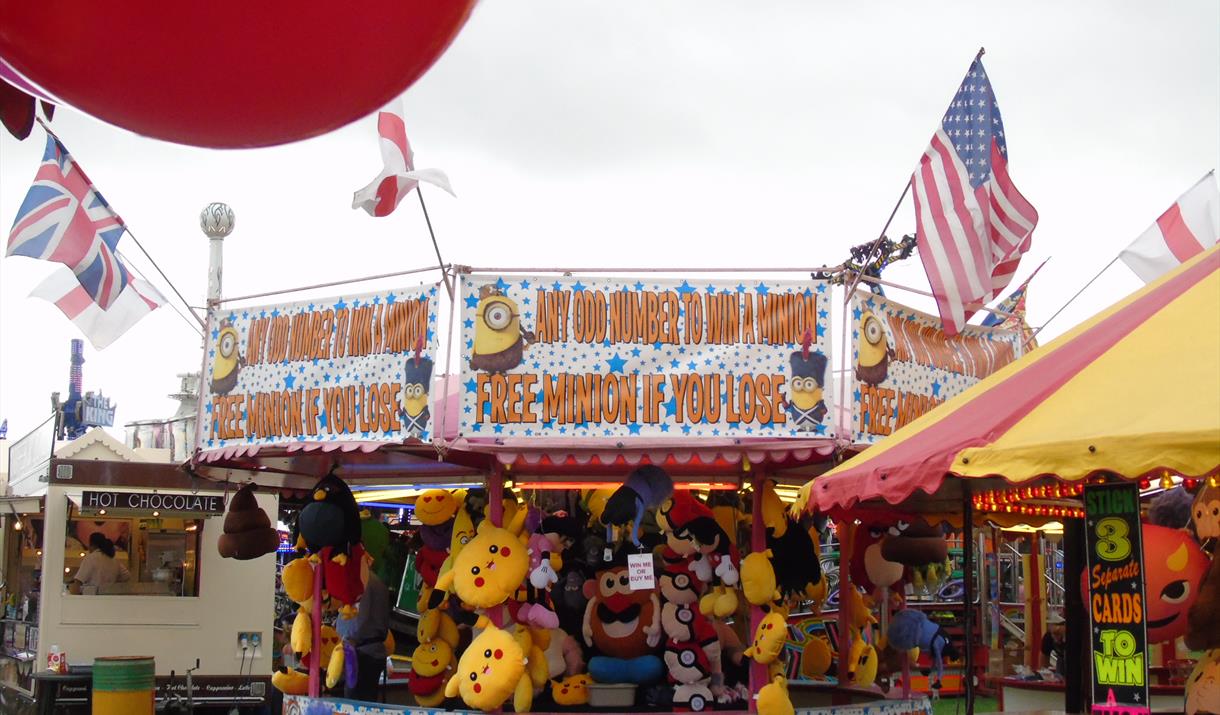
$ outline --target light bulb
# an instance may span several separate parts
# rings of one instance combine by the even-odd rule
[[[21,531],[23,527],[21,520],[16,520],[13,525],[13,531]]]

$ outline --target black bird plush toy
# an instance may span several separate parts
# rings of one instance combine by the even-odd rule
[[[306,549],[311,553],[316,554],[326,547],[331,547],[330,552],[339,563],[345,562],[352,546],[361,543],[362,535],[359,508],[349,487],[332,471],[315,485],[313,492],[313,501],[303,508],[298,517],[298,534],[297,547]]]

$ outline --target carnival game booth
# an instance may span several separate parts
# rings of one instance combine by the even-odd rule
[[[219,553],[228,531],[223,517],[227,504],[275,514],[276,495],[262,492],[243,505],[231,499],[232,492],[185,473],[179,465],[115,460],[51,459],[43,479],[30,480],[20,498],[8,502],[3,527],[11,535],[5,554],[6,602],[14,606],[5,613],[6,695],[37,699],[41,707],[57,706],[86,711],[92,688],[91,668],[97,663],[134,667],[136,663],[114,658],[139,658],[151,703],[154,696],[159,703],[187,697],[185,672],[193,670],[193,699],[197,706],[261,706],[267,702],[270,689],[270,639],[273,621],[274,571],[271,557],[239,562],[224,561]],[[70,588],[96,534],[102,534],[114,550],[113,559],[129,577],[109,584]],[[49,661],[66,660],[65,675],[46,679]],[[9,697],[7,707],[20,707]]]
[[[1065,573],[1088,573],[1087,589],[1066,588],[1066,673],[1066,710],[1075,712],[1091,701],[1095,709],[1160,707],[1150,690],[1148,640],[1184,633],[1187,646],[1201,650],[1194,672],[1186,678],[1186,712],[1215,710],[1210,688],[1216,661],[1216,566],[1200,547],[1218,534],[1212,506],[1220,470],[1220,376],[1215,368],[1220,351],[1220,251],[1214,247],[1033,353],[1006,367],[881,444],[802,487],[801,507],[863,520],[876,511],[935,520],[955,512],[963,516],[967,574],[975,574],[973,526],[982,518],[1049,516],[1065,519]],[[1194,487],[1194,506],[1186,512],[1193,523],[1162,527],[1141,522],[1140,481]],[[977,629],[973,609],[967,609],[964,628],[969,643]],[[975,601],[975,578],[967,578],[967,603]],[[967,681],[967,712],[973,710],[973,689]],[[968,670],[975,651],[967,648]]]

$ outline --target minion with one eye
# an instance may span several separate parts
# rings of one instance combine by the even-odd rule
[[[214,394],[221,395],[227,394],[236,386],[239,372],[241,368],[245,363],[238,349],[239,336],[237,330],[226,320],[221,322],[216,340],[215,355],[212,366],[211,389]]]
[[[470,364],[472,369],[495,373],[507,372],[522,363],[526,344],[534,341],[534,333],[523,329],[520,322],[520,311],[518,305],[494,285],[485,285],[480,290],[480,299],[476,308],[474,341]]]
[[[433,360],[417,355],[406,360],[401,396],[402,404],[401,414],[404,423],[403,430],[406,434],[419,438],[427,430],[430,413],[429,408],[429,389],[433,368]]]
[[[812,430],[821,423],[829,410],[823,400],[823,390],[827,359],[823,354],[803,350],[794,352],[790,355],[791,377],[786,408],[790,420],[800,430]]]
[[[859,320],[858,332],[861,338],[858,342],[858,355],[855,373],[858,380],[867,384],[877,386],[886,379],[888,372],[888,363],[895,355],[894,349],[890,344],[889,334],[883,320],[871,311],[865,310]]]

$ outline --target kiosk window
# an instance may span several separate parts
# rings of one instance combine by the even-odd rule
[[[87,516],[68,519],[64,558],[63,582],[77,592],[91,595],[198,596],[198,551],[202,521],[194,519],[174,518],[101,518]]]

